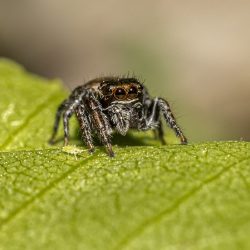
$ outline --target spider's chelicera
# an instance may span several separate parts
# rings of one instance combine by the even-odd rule
[[[112,157],[114,156],[111,143],[111,135],[114,130],[125,136],[129,129],[136,129],[142,131],[151,129],[155,131],[162,143],[165,144],[162,123],[160,119],[160,113],[162,113],[164,118],[169,126],[175,131],[176,135],[180,138],[181,144],[186,144],[187,140],[180,128],[177,124],[173,114],[167,101],[158,97],[152,99],[148,93],[144,85],[134,78],[104,77],[94,79],[81,86],[74,89],[68,99],[64,100],[57,110],[53,133],[50,141],[53,145],[58,128],[61,116],[63,117],[64,133],[64,145],[68,145],[69,135],[69,118],[75,113],[79,123],[82,135],[82,139],[85,141],[90,153],[94,152],[93,137],[93,133],[97,134],[101,142],[105,145],[108,155]]]

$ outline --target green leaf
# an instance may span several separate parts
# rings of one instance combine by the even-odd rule
[[[47,143],[51,130],[51,125],[56,108],[56,104],[60,103],[66,95],[66,91],[63,90],[58,80],[48,81],[40,77],[26,73],[22,67],[6,59],[2,59],[0,62],[0,86],[1,90],[0,95],[1,104],[0,109],[1,122],[0,139],[0,150],[16,149],[25,148],[25,149],[47,147]]]
[[[148,133],[143,139],[144,134],[131,135],[123,141],[117,138],[119,146],[115,146],[116,155],[115,159],[110,159],[100,146],[95,154],[90,156],[84,147],[51,147],[47,145],[56,108],[66,95],[58,81],[49,81],[27,73],[19,66],[7,60],[0,60],[1,111],[0,154],[0,249],[150,249],[250,249],[250,142],[220,142],[186,145],[151,146],[155,143]],[[73,128],[74,139],[79,145],[76,128]],[[131,146],[124,146],[126,141]]]

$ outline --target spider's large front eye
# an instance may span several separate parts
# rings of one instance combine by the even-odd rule
[[[117,88],[114,93],[115,98],[119,100],[122,100],[126,98],[126,93],[125,89],[121,88]]]
[[[128,91],[128,97],[131,99],[137,97],[138,91],[136,86],[131,86]]]

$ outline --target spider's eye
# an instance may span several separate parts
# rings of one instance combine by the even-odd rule
[[[137,87],[133,86],[132,85],[129,89],[128,93],[128,97],[131,98],[135,98],[137,96],[138,92]]]
[[[102,88],[101,87],[101,91],[103,95],[111,95],[112,93],[112,88],[110,86],[106,86]]]
[[[126,98],[126,91],[122,88],[117,88],[115,91],[114,95],[116,99],[121,100]]]

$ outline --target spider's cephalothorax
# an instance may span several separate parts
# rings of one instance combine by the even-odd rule
[[[114,156],[111,143],[111,135],[114,130],[123,135],[125,135],[130,128],[137,129],[142,131],[151,129],[155,131],[158,135],[163,144],[165,144],[162,126],[160,118],[161,111],[166,121],[180,139],[182,144],[186,144],[187,140],[175,120],[168,103],[163,99],[158,97],[151,99],[144,85],[134,78],[104,77],[94,79],[81,86],[74,89],[69,98],[62,102],[58,109],[54,126],[53,134],[50,140],[52,144],[56,135],[61,115],[63,116],[64,132],[64,144],[67,145],[69,136],[69,118],[75,113],[79,123],[83,139],[87,145],[90,152],[94,152],[94,148],[92,136],[96,133],[106,148],[110,157]]]

